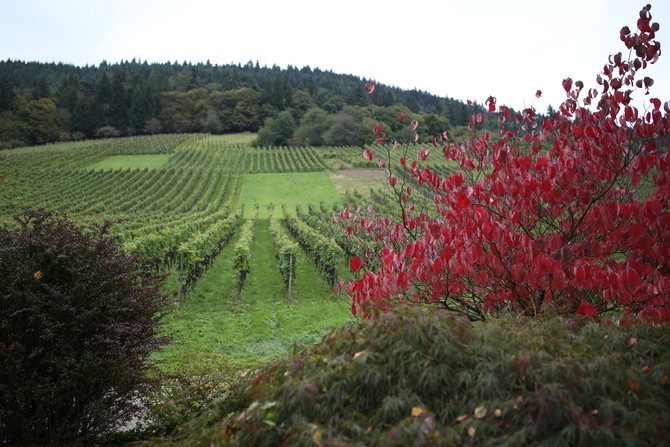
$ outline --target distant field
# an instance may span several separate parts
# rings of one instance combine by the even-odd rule
[[[250,174],[245,176],[242,197],[245,208],[245,215],[250,215],[253,206],[258,202],[260,209],[260,218],[267,218],[267,204],[275,203],[275,214],[283,216],[281,209],[283,203],[290,209],[295,209],[296,205],[310,203],[318,204],[323,202],[330,207],[335,203],[342,201],[342,197],[338,193],[327,172],[309,172],[305,173],[265,174]]]
[[[87,169],[93,170],[126,169],[154,169],[163,166],[173,154],[147,154],[145,155],[118,155],[110,156],[94,164],[90,165]]]
[[[209,137],[212,142],[220,141],[229,144],[242,144],[247,145],[252,143],[256,139],[257,133],[250,133],[237,133],[221,135],[216,135]]]

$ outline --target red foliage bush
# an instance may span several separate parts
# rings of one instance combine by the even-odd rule
[[[498,137],[485,133],[464,142],[451,142],[446,134],[432,141],[446,159],[457,162],[462,170],[445,178],[422,166],[431,149],[421,148],[415,161],[399,159],[406,179],[400,182],[390,167],[394,148],[384,145],[389,187],[402,209],[401,221],[382,218],[371,212],[364,216],[352,216],[354,234],[372,236],[383,243],[383,249],[367,253],[381,260],[381,270],[367,271],[347,286],[355,312],[368,317],[402,303],[432,303],[479,320],[504,311],[534,314],[548,312],[577,313],[591,317],[613,311],[624,311],[631,317],[670,321],[670,156],[660,143],[666,144],[670,125],[670,103],[651,97],[647,110],[638,110],[631,102],[634,91],[648,93],[654,81],[640,73],[660,56],[660,43],[654,39],[659,24],[651,22],[650,4],[641,10],[636,33],[624,26],[619,37],[630,52],[627,58],[620,53],[612,56],[597,77],[597,88],[584,89],[584,83],[567,78],[562,82],[567,96],[556,115],[541,120],[531,107],[516,113],[490,96],[485,103],[490,112],[498,112],[502,129]],[[416,206],[407,178],[429,187],[433,194],[433,209],[427,210]],[[474,114],[469,122],[473,129],[485,121],[482,113]],[[376,134],[383,136],[383,129],[375,128]]]

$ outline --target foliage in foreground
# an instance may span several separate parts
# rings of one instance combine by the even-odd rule
[[[265,446],[288,445],[539,445],[659,445],[670,442],[670,333],[667,326],[597,324],[582,318],[549,317],[500,319],[472,324],[444,313],[412,310],[385,314],[379,319],[335,329],[318,344],[252,373],[230,388],[228,395],[209,411],[176,430],[170,438],[150,441],[146,445],[242,445]]]
[[[403,212],[396,222],[369,209],[365,216],[343,211],[340,216],[355,234],[381,241],[382,249],[365,254],[375,264],[347,286],[355,312],[367,317],[402,303],[426,303],[463,313],[474,321],[505,312],[582,314],[590,317],[624,310],[630,317],[670,321],[670,155],[665,147],[670,135],[670,102],[650,97],[648,109],[640,112],[632,103],[633,95],[649,91],[654,82],[642,72],[660,56],[660,43],[655,40],[659,25],[651,21],[650,4],[641,9],[635,33],[625,26],[619,34],[627,52],[612,55],[596,79],[599,87],[587,89],[582,81],[563,80],[567,97],[556,115],[540,121],[532,107],[515,114],[507,107],[497,105],[494,96],[486,100],[490,112],[498,112],[502,129],[498,137],[486,133],[463,142],[452,142],[447,134],[432,141],[447,161],[459,163],[461,170],[445,177],[424,166],[431,148],[420,149],[415,160],[391,146],[381,146],[379,164],[386,167],[389,190]],[[416,188],[417,183],[432,190],[430,207],[424,207]],[[374,127],[380,144],[387,138],[381,125]],[[471,126],[483,123],[483,114],[472,115]],[[351,266],[360,270],[365,262],[357,257]],[[401,176],[390,166],[398,159]],[[372,161],[374,153],[368,148],[364,156]],[[420,123],[413,121],[410,126],[415,131]]]
[[[14,232],[0,227],[0,370],[0,444],[25,445],[58,445],[85,442],[111,431],[133,416],[140,398],[154,385],[146,376],[153,368],[148,356],[168,342],[167,338],[158,336],[162,315],[169,303],[160,288],[160,278],[139,271],[137,259],[126,256],[115,238],[108,236],[108,224],[81,228],[61,215],[27,210],[18,220],[21,230]]]

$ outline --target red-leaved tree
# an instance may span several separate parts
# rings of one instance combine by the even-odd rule
[[[446,159],[457,162],[461,170],[445,178],[422,166],[431,149],[421,148],[415,161],[399,156],[393,146],[384,144],[383,128],[375,126],[383,165],[387,170],[389,191],[399,200],[400,218],[379,217],[371,209],[364,215],[342,212],[354,235],[376,238],[378,250],[368,250],[369,264],[382,266],[374,271],[365,271],[365,259],[355,257],[350,264],[360,275],[345,286],[353,301],[352,312],[368,317],[402,303],[426,303],[463,313],[475,320],[507,311],[537,314],[549,312],[576,313],[591,317],[608,312],[624,312],[628,317],[670,321],[670,158],[667,152],[670,104],[652,96],[645,111],[632,106],[632,92],[648,94],[654,80],[640,73],[660,56],[660,43],[654,39],[659,24],[651,22],[650,4],[641,9],[635,33],[625,26],[619,34],[629,53],[612,55],[597,78],[598,87],[585,89],[582,81],[563,80],[567,97],[554,117],[539,119],[531,107],[517,113],[489,98],[485,103],[489,111],[498,113],[502,129],[497,137],[486,133],[463,142],[450,142],[447,134],[432,141]],[[430,208],[417,207],[412,182],[429,186],[433,200]],[[404,177],[399,179],[390,164],[398,158]],[[470,123],[473,128],[485,120],[481,114],[473,114]],[[374,154],[368,148],[364,155],[372,160]],[[366,86],[371,95],[375,85]]]

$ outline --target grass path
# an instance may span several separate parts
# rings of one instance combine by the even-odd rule
[[[331,289],[320,275],[311,259],[304,252],[297,262],[297,277],[294,285],[292,297],[288,299],[276,264],[272,239],[267,218],[257,222],[254,246],[252,250],[251,270],[238,301],[236,294],[236,281],[232,266],[232,255],[236,237],[224,249],[207,273],[201,278],[187,302],[175,314],[168,317],[168,330],[179,331],[178,339],[184,343],[169,346],[160,357],[169,362],[171,357],[189,353],[200,357],[209,353],[223,354],[231,358],[242,367],[250,366],[288,352],[293,344],[298,341],[309,343],[317,341],[331,328],[345,323],[353,318],[349,312],[350,306],[346,301],[334,297]]]

